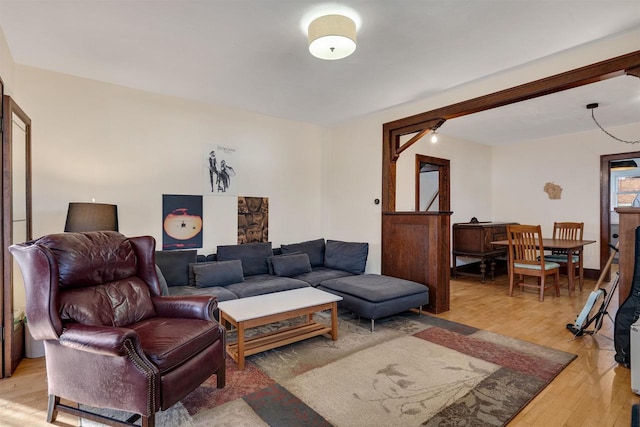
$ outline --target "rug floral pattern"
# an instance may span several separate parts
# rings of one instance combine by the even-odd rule
[[[355,319],[348,313],[340,312],[339,338],[336,342],[324,337],[318,337],[249,357],[245,371],[238,371],[234,362],[227,358],[227,386],[221,390],[215,389],[215,377],[211,378],[177,405],[157,415],[157,426],[307,426],[495,426],[504,426],[559,373],[574,359],[575,355],[496,334],[426,315],[409,312],[376,322],[375,334],[369,331],[369,321]],[[328,322],[328,314],[319,314],[315,320]]]

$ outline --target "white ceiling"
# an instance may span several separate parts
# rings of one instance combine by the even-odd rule
[[[600,104],[593,112],[597,121],[608,131],[617,126],[632,124],[631,130],[613,132],[616,137],[630,141],[640,140],[640,78],[629,76],[620,76],[588,85],[514,104],[465,116],[446,122],[438,131],[443,135],[448,135],[489,145],[498,145],[522,141],[537,140],[559,135],[569,134],[597,129],[587,105],[591,103]]]
[[[0,24],[16,63],[163,94],[244,109],[283,118],[331,126],[373,112],[410,102],[586,43],[640,28],[640,0],[347,0],[338,4],[306,0],[0,0]],[[489,144],[519,140],[531,134],[537,138],[546,136],[540,128],[552,134],[572,132],[593,126],[586,103],[601,102],[595,117],[608,126],[640,121],[640,78],[623,77],[531,101],[450,121],[441,128],[441,132]],[[338,61],[322,61],[308,54],[305,27],[312,19],[327,12],[340,12],[354,17],[358,25],[358,48],[352,56]],[[507,124],[520,124],[525,127],[513,130]],[[572,122],[580,128],[568,128]],[[609,115],[615,123],[604,120]]]

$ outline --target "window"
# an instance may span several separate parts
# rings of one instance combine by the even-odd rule
[[[640,176],[632,175],[634,176],[616,176],[614,182],[614,207],[631,207],[635,198],[640,192]]]

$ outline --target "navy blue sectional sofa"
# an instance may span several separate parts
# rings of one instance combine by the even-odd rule
[[[326,280],[364,274],[368,253],[368,244],[364,243],[317,239],[299,243],[283,245],[279,248],[273,249],[271,243],[256,243],[237,245],[218,246],[216,254],[205,256],[196,254],[196,250],[156,251],[156,264],[158,268],[161,284],[167,283],[163,291],[170,295],[214,295],[222,301],[311,286],[316,287]]]
[[[223,301],[312,286],[343,297],[338,305],[371,320],[371,329],[373,333],[374,320],[428,304],[428,288],[421,284],[393,277],[373,274],[364,274],[368,253],[368,243],[361,243],[318,239],[299,243],[283,245],[273,250],[271,243],[255,243],[239,245],[218,246],[216,254],[205,256],[196,254],[196,250],[156,251],[156,262],[158,274],[165,295],[213,295]]]

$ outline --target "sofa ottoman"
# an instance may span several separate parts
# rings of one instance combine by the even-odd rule
[[[366,274],[325,280],[317,288],[343,297],[343,300],[339,302],[339,306],[361,316],[371,320],[371,330],[373,333],[375,320],[415,308],[420,308],[428,303],[429,299],[428,287],[416,282],[388,276],[373,274]]]

